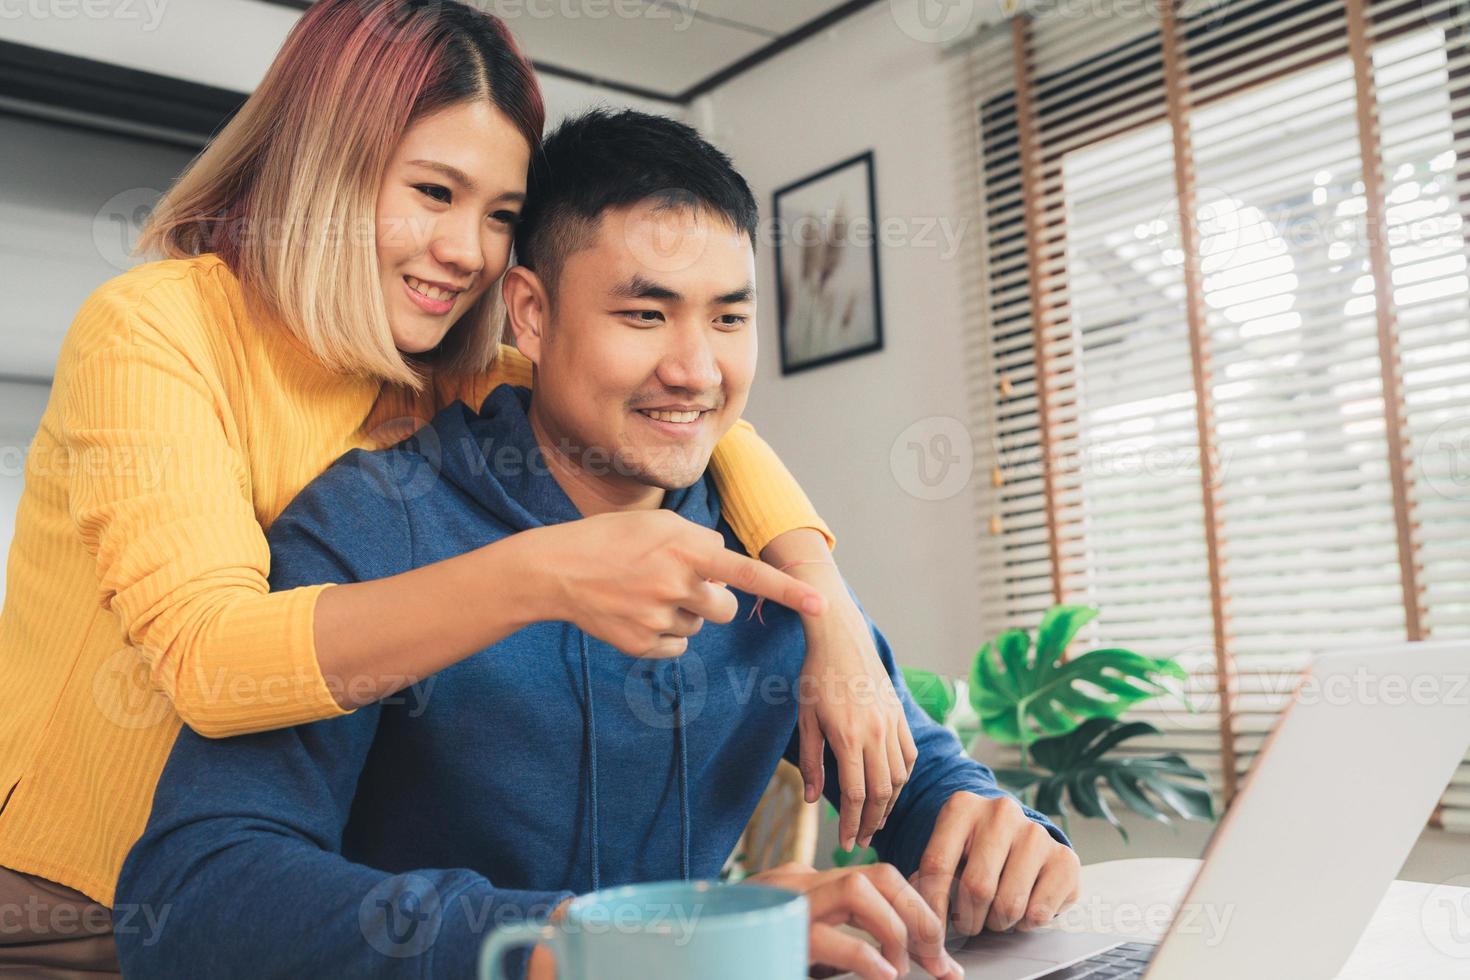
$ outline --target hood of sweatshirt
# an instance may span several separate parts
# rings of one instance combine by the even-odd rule
[[[530,389],[503,384],[490,393],[478,414],[460,401],[445,409],[415,438],[419,452],[431,460],[438,458],[440,477],[515,531],[580,519],[582,515],[552,475],[529,422]],[[719,506],[704,477],[689,487],[667,491],[662,507],[711,529],[719,523]]]

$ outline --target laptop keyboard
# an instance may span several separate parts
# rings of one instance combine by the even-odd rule
[[[1154,943],[1126,942],[1118,946],[1056,971],[1045,974],[1042,980],[1132,980],[1142,977],[1144,970],[1156,947]]]

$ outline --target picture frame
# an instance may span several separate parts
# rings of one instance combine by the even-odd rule
[[[883,336],[874,155],[870,149],[773,191],[773,209],[781,371],[784,376],[883,350]]]

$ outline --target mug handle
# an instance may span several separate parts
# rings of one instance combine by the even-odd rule
[[[523,946],[532,946],[539,943],[550,943],[554,948],[554,953],[559,961],[560,931],[550,924],[521,922],[507,924],[496,929],[491,933],[482,947],[479,960],[478,980],[509,980],[503,969],[504,954],[512,949]]]

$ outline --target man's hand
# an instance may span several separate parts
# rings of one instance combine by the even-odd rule
[[[943,922],[950,911],[950,894],[954,889],[953,923],[958,931],[971,936],[987,927],[998,932],[1015,927],[1024,932],[1044,925],[1078,899],[1080,860],[1072,849],[1054,840],[1044,827],[1026,817],[1018,803],[1011,797],[986,798],[967,792],[954,793],[942,808],[917,871],[909,881]]]
[[[941,921],[893,865],[881,864],[817,871],[806,865],[789,863],[744,880],[784,888],[806,895],[809,905],[809,964],[856,972],[864,980],[888,980],[908,974],[910,956],[939,980],[957,980],[964,974],[944,948]],[[879,941],[877,947],[837,927],[851,923]]]
[[[549,947],[541,943],[533,947],[527,966],[526,980],[555,980],[555,958]],[[567,907],[575,899],[569,898],[562,902],[553,910],[548,919],[550,923],[557,924],[564,920]]]

